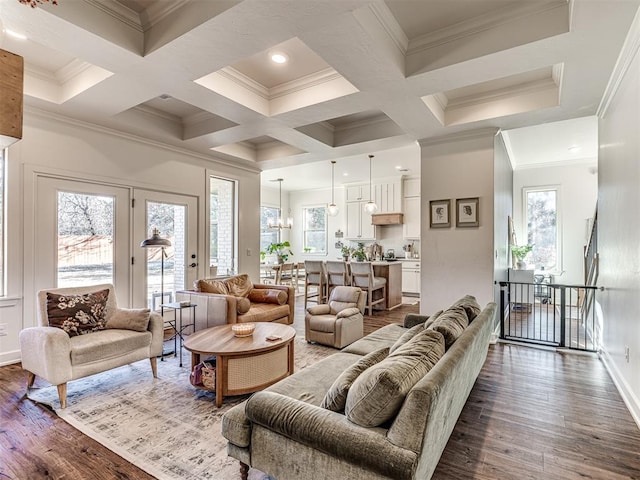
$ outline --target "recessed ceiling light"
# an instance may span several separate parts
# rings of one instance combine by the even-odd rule
[[[575,145],[568,148],[568,150],[569,152],[574,153],[578,152],[580,149],[580,147]]]
[[[396,168],[394,169],[398,170],[402,170],[403,167],[400,165],[398,165],[394,167]]]
[[[273,52],[270,57],[273,62],[279,64],[283,64],[287,62],[289,57],[285,54],[281,52]]]
[[[343,175],[344,176],[346,177],[349,176],[348,172],[344,172]]]
[[[7,34],[17,39],[23,40],[27,40],[27,36],[24,35],[14,31],[7,29],[5,30],[6,34]]]

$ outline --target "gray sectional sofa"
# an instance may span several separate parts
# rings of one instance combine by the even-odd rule
[[[227,412],[223,417],[222,432],[228,441],[228,454],[239,460],[243,479],[250,465],[279,480],[320,479],[430,479],[484,362],[495,323],[496,304],[490,302],[482,311],[473,297],[465,296],[434,319],[408,314],[404,326],[394,324],[383,327],[342,350],[256,394]],[[397,371],[398,367],[415,372],[414,356],[434,358],[430,370],[405,389],[390,418],[375,426],[366,426],[369,411],[355,415],[356,406],[361,406],[361,397],[350,402],[367,383],[381,384],[385,381],[371,376]],[[354,380],[345,394],[347,399],[344,411],[327,410],[327,399],[348,374],[381,352],[386,366],[378,359]],[[386,395],[375,401],[387,407],[387,399],[394,395]],[[453,328],[447,323],[453,318]],[[392,349],[387,357],[386,348]]]

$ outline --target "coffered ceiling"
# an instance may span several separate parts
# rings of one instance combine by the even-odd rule
[[[77,119],[188,150],[203,158],[217,159],[244,167],[263,170],[376,153],[412,145],[418,140],[487,127],[510,129],[594,115],[639,2],[634,0],[227,0],[58,0],[58,6],[46,5],[33,9],[13,0],[1,0],[0,19],[5,30],[0,47],[25,57],[25,108]],[[283,54],[288,61],[278,65],[270,59],[274,52]],[[14,38],[9,31],[24,35],[27,39]],[[387,168],[397,167],[390,157]]]

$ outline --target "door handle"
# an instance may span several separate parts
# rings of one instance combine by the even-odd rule
[[[197,266],[197,263],[192,263],[188,266],[193,268]]]

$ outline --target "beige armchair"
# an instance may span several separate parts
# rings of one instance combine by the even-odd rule
[[[113,286],[109,284],[81,287],[51,289],[38,292],[38,326],[24,329],[20,333],[20,343],[23,369],[28,373],[27,387],[31,388],[37,375],[50,383],[57,386],[61,407],[66,408],[66,398],[67,382],[135,362],[146,358],[150,359],[153,376],[157,377],[156,358],[162,354],[163,332],[163,320],[160,315],[153,313],[149,314],[148,326],[145,327],[147,312],[118,308]],[[62,295],[83,295],[107,289],[108,293],[104,317],[108,326],[110,319],[116,328],[110,327],[81,335],[71,336],[61,328],[50,326],[47,308],[47,293]]]
[[[336,286],[331,293],[328,304],[317,305],[308,307],[305,317],[305,337],[308,342],[315,342],[337,348],[342,348],[363,337],[363,315],[366,298],[366,293],[359,288],[346,286]]]

